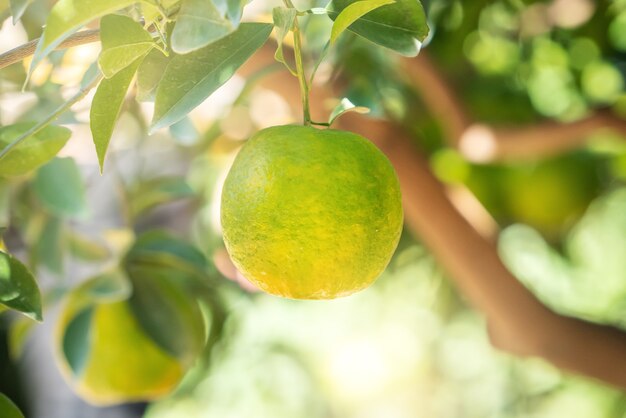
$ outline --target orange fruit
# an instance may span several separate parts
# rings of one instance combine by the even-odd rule
[[[391,163],[374,145],[362,137],[350,132],[301,126],[278,126],[261,130],[247,142],[236,157],[224,183],[221,205],[221,220],[226,247],[235,265],[247,279],[268,293],[294,299],[326,299],[349,295],[371,285],[387,266],[400,238],[403,220],[399,182]]]

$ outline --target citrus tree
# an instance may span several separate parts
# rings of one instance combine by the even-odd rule
[[[105,245],[72,229],[72,220],[86,216],[85,192],[78,167],[74,159],[57,156],[74,134],[65,126],[77,120],[76,106],[90,96],[88,125],[102,176],[112,164],[106,153],[113,144],[116,123],[124,110],[148,103],[153,115],[143,134],[183,131],[189,126],[188,115],[238,72],[241,66],[269,41],[276,60],[297,80],[302,108],[302,126],[279,126],[265,129],[246,145],[224,185],[222,219],[227,247],[236,266],[247,279],[268,292],[295,298],[330,298],[350,294],[371,284],[387,266],[400,237],[403,220],[398,180],[388,159],[362,136],[330,128],[344,112],[368,110],[342,99],[323,121],[312,120],[309,99],[318,68],[340,48],[348,48],[347,32],[405,56],[416,56],[428,32],[424,10],[417,0],[336,1],[307,9],[298,9],[288,0],[278,8],[266,6],[242,20],[247,2],[191,0],[111,0],[39,2],[13,0],[0,4],[0,11],[30,29],[29,38],[40,37],[0,56],[3,77],[42,97],[51,89],[51,102],[0,127],[0,185],[2,192],[2,232],[8,244],[0,251],[1,307],[24,314],[27,319],[16,319],[11,329],[12,355],[17,356],[33,321],[43,321],[46,306],[61,299],[63,308],[56,325],[56,354],[64,376],[82,397],[98,405],[155,399],[171,392],[198,358],[208,362],[211,347],[219,337],[223,310],[216,288],[215,271],[202,251],[171,234],[150,228],[138,235],[140,218],[158,204],[194,195],[183,178],[158,174],[126,190],[126,232]],[[63,66],[64,52],[97,41],[101,48],[96,60],[80,62],[84,69],[71,97],[60,97],[50,74]],[[106,267],[77,285],[62,281],[42,293],[36,281],[41,267],[60,277],[66,274],[64,261],[68,256],[106,263]],[[315,42],[303,42],[302,23],[319,26],[318,19],[327,21],[327,32],[317,32]],[[274,65],[253,70],[250,83],[277,69]],[[212,141],[208,137],[194,148],[197,153],[207,152]],[[245,100],[246,88],[238,96]]]
[[[0,0],[0,149],[0,338],[6,333],[8,353],[0,371],[27,358],[40,322],[54,327],[55,366],[77,395],[96,406],[157,401],[147,416],[361,417],[366,416],[519,416],[624,418],[624,394],[611,386],[626,388],[624,251],[626,244],[624,81],[626,25],[626,2],[474,0],[343,0],[272,3],[231,0]],[[16,378],[1,379],[0,416],[21,417]],[[496,354],[491,345],[520,357],[542,358],[548,362],[516,360]],[[327,299],[355,295],[326,302],[292,301],[288,299]]]

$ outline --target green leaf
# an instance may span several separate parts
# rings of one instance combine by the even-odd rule
[[[140,65],[137,72],[137,90],[136,97],[137,101],[142,102],[154,101],[158,85],[163,76],[164,72],[172,57],[166,56],[158,50],[152,49],[143,60]]]
[[[100,26],[101,32],[102,51],[99,58],[99,65],[102,72],[106,78],[110,78],[137,60],[142,58],[148,54],[156,45],[152,37],[140,24],[129,17],[125,16],[112,14],[102,18]]]
[[[135,316],[142,327],[151,338],[166,351],[180,360],[184,364],[190,365],[201,350],[205,340],[205,328],[202,314],[197,303],[185,288],[183,283],[176,280],[176,276],[172,276],[164,269],[136,265],[130,275],[134,291],[129,302]]]
[[[141,6],[141,11],[144,18],[147,24],[154,22],[161,16],[158,5],[166,12],[170,10],[180,2],[180,0],[145,0]]]
[[[275,25],[278,29],[277,38],[277,48],[275,54],[275,59],[284,64],[289,71],[295,76],[297,76],[297,72],[285,61],[283,50],[283,40],[292,29],[297,13],[297,12],[294,8],[277,7],[273,9],[273,20]]]
[[[72,230],[66,232],[66,237],[70,250],[75,257],[87,261],[106,261],[111,255],[110,250],[103,244],[98,241]]]
[[[1,241],[3,229],[4,228],[9,225],[10,219],[11,195],[11,189],[8,182],[4,182],[0,179],[0,246],[2,245]]]
[[[366,107],[359,106],[355,106],[349,99],[343,98],[338,105],[334,108],[329,117],[329,126],[339,117],[344,114],[348,112],[356,112],[362,114],[369,113],[370,109]]]
[[[42,264],[52,272],[61,275],[64,270],[64,257],[66,248],[63,231],[65,226],[58,217],[50,217],[43,227],[41,234],[39,235],[35,245],[36,257],[36,261]]]
[[[246,0],[213,0],[213,3],[217,8],[219,12],[222,16],[226,16],[232,23],[235,28],[239,26],[243,10],[244,5],[246,4]]]
[[[383,6],[364,15],[349,26],[349,30],[375,43],[393,50],[405,56],[416,56],[421,46],[421,42],[425,39],[429,31],[424,10],[419,0],[397,0],[395,3]],[[334,20],[348,7],[360,0],[332,0],[327,7],[329,17]]]
[[[14,361],[17,362],[21,357],[28,338],[36,323],[29,318],[23,316],[12,321],[9,331],[8,338],[8,346],[10,358]]]
[[[97,18],[102,16],[132,5],[138,1],[135,0],[59,0],[51,10],[48,16],[43,34],[37,46],[30,68],[29,73],[31,73],[42,60],[60,44],[72,34],[84,25]]]
[[[104,162],[115,124],[119,116],[126,95],[131,82],[140,64],[140,59],[134,62],[111,78],[102,80],[97,89],[93,99],[90,114],[90,128],[98,157],[101,174],[104,167]]]
[[[198,140],[200,135],[198,131],[189,117],[185,117],[169,127],[172,136],[176,139],[179,144],[184,145],[191,145],[195,144]]]
[[[91,321],[94,309],[91,307],[84,309],[72,318],[65,329],[65,332],[62,339],[62,347],[63,353],[72,372],[76,376],[80,376],[87,363],[90,345],[90,337]]]
[[[237,28],[231,22],[223,17],[211,1],[201,0],[183,0],[171,38],[171,44],[173,51],[179,54],[186,54],[204,47],[216,41],[233,32]]]
[[[4,252],[0,251],[0,304],[20,312],[29,317],[38,321],[42,321],[42,312],[40,292],[34,277],[22,263],[11,255]]]
[[[163,231],[154,230],[143,234],[139,237],[129,252],[126,257],[125,263],[128,267],[133,263],[144,259],[161,260],[161,265],[166,266],[183,271],[194,271],[203,275],[207,265],[206,260],[203,254],[193,246]]]
[[[242,23],[235,32],[206,47],[188,54],[175,56],[167,67],[157,90],[155,105],[155,111],[150,131],[152,133],[161,128],[169,126],[186,116],[190,111],[201,103],[219,87],[224,84],[249,57],[266,42],[274,25],[261,23]]]
[[[80,171],[73,158],[56,158],[40,168],[37,173],[34,183],[34,189],[42,204],[51,212],[61,217],[79,217],[84,215],[87,210],[85,194],[85,190]]]
[[[4,156],[0,161],[0,177],[4,176],[8,177],[22,175],[40,166],[50,160],[60,151],[71,136],[71,131],[67,128],[48,125],[40,131],[21,142]],[[0,127],[0,149],[5,148],[14,140],[27,132],[38,123],[33,122],[26,122],[2,127]]]
[[[3,418],[24,418],[24,416],[14,403],[4,394],[0,393],[0,416]]]
[[[146,181],[139,184],[129,192],[129,201],[131,217],[135,218],[158,205],[180,199],[194,196],[194,192],[186,182],[184,178],[176,177],[165,177],[163,178],[157,178]]]
[[[366,14],[385,5],[387,5],[395,2],[395,0],[365,0],[352,3],[343,9],[340,14],[336,17],[331,30],[330,45],[334,44],[339,36],[353,23]]]
[[[10,0],[11,11],[13,18],[13,23],[14,25],[20,20],[27,8],[32,2],[34,0]]]
[[[127,277],[120,270],[113,270],[98,275],[81,284],[79,287],[74,290],[71,296],[72,312],[77,312],[88,306],[98,303],[109,303],[123,301],[129,298],[132,292],[132,287]]]

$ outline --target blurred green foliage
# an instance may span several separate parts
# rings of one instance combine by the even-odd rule
[[[0,228],[8,248],[20,250],[31,271],[52,276],[44,287],[44,306],[54,306],[62,295],[71,295],[78,266],[100,270],[113,266],[123,268],[136,288],[149,288],[129,301],[129,311],[156,345],[188,365],[193,354],[202,353],[175,393],[151,406],[148,418],[199,417],[373,417],[625,418],[626,400],[623,393],[588,380],[565,375],[543,361],[514,359],[490,348],[483,318],[467,307],[430,255],[415,238],[405,235],[389,269],[372,288],[350,298],[327,302],[294,302],[251,292],[242,279],[220,264],[221,239],[218,212],[221,182],[241,139],[222,120],[243,108],[237,123],[255,130],[265,126],[256,114],[270,95],[240,80],[232,85],[227,98],[211,98],[206,113],[196,113],[149,138],[145,134],[148,118],[141,102],[153,100],[156,77],[147,67],[139,67],[139,90],[124,103],[116,145],[110,150],[108,171],[101,179],[96,166],[80,162],[80,153],[44,164],[37,172],[0,182]],[[445,183],[470,189],[504,230],[499,241],[501,255],[512,272],[550,307],[567,314],[626,328],[626,149],[620,136],[599,133],[581,150],[554,157],[509,163],[476,164],[448,146],[441,121],[435,119],[421,98],[396,71],[397,57],[353,36],[344,36],[329,58],[350,80],[346,95],[355,105],[369,107],[375,117],[386,114],[405,122],[429,157],[434,173]],[[624,72],[626,68],[626,1],[433,0],[425,2],[431,33],[423,46],[473,118],[497,126],[526,125],[549,119],[567,123],[585,116],[591,109],[605,108],[625,116]],[[64,101],[60,73],[50,70],[33,87],[37,99],[22,108],[10,123],[42,118]],[[25,67],[17,65],[0,71],[0,104],[12,103],[25,77]],[[28,38],[39,36],[48,9],[45,2],[32,2],[21,21]],[[11,355],[18,360],[33,326],[26,317],[11,321]],[[302,26],[314,56],[323,49],[319,34],[330,31],[329,23],[310,15]],[[48,60],[69,72],[74,64],[71,51],[52,53]],[[207,337],[200,343],[189,331],[178,341],[174,332],[190,317],[187,325]],[[79,108],[60,120],[84,128],[85,120]],[[164,227],[185,234],[193,244],[153,230]],[[160,74],[168,59],[148,54]],[[170,286],[179,286],[174,298],[162,297]],[[0,113],[2,124],[12,115],[5,104]],[[60,171],[68,181],[60,185],[55,181]],[[152,274],[158,286],[145,285]],[[73,70],[83,75],[85,66]]]

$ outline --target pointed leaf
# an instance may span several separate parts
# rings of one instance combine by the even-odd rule
[[[244,6],[247,2],[246,0],[213,0],[213,3],[217,8],[219,12],[222,16],[226,16],[231,22],[235,28],[239,26]]]
[[[41,296],[36,282],[33,276],[21,262],[9,254],[0,251],[0,304],[20,312],[38,321],[42,321]]]
[[[2,234],[4,228],[9,225],[10,219],[11,195],[11,189],[8,182],[4,182],[0,179],[0,247],[1,245]]]
[[[235,71],[259,48],[266,42],[274,25],[261,23],[242,23],[236,31],[224,38],[204,48],[185,55],[175,56],[168,66],[157,90],[155,105],[155,111],[152,123],[151,132],[170,125],[180,120],[234,75]]]
[[[14,25],[20,20],[27,8],[32,2],[34,0],[10,0],[11,11],[13,18],[13,23]]]
[[[71,131],[67,128],[55,126],[47,126],[40,131],[21,142],[2,158],[0,160],[0,177],[4,176],[8,177],[22,175],[36,168],[50,160],[60,151],[71,136]],[[33,122],[27,122],[3,127],[0,127],[0,150],[7,146],[14,140],[27,132],[38,123]]]
[[[356,112],[362,114],[369,113],[370,109],[366,107],[359,106],[355,106],[349,99],[343,98],[340,103],[336,106],[329,117],[329,126],[339,117],[347,112]]]
[[[110,78],[123,69],[127,67],[135,61],[147,55],[156,45],[152,37],[140,24],[129,17],[125,16],[112,14],[102,18],[101,23],[101,33],[102,51],[99,58],[99,66],[106,78]]]
[[[103,170],[105,157],[113,132],[115,124],[118,118],[127,92],[134,75],[141,61],[137,60],[136,61],[109,79],[103,79],[98,87],[92,102],[90,113],[90,126],[94,143],[98,157],[101,173]]]
[[[174,29],[171,39],[171,45],[173,50],[179,54],[186,54],[204,47],[233,32],[236,28],[231,22],[223,17],[211,1],[203,0],[183,0]]]
[[[87,208],[85,194],[85,190],[80,171],[73,158],[56,158],[39,169],[34,182],[34,189],[42,204],[53,213],[61,217],[79,217],[85,215]]]
[[[113,270],[98,275],[83,283],[72,292],[72,303],[76,308],[74,312],[81,310],[85,307],[97,303],[108,303],[122,301],[128,299],[132,292],[132,287],[127,277],[120,270]]]
[[[375,43],[391,49],[405,56],[415,56],[419,51],[422,42],[427,36],[429,31],[424,10],[419,0],[398,0],[393,4],[386,5],[368,13],[358,19],[348,27],[349,30]],[[359,0],[332,0],[327,7],[329,18],[335,20],[342,11]]]
[[[44,58],[73,33],[84,25],[97,18],[129,6],[137,2],[136,0],[59,0],[50,11],[43,34],[37,46],[30,68],[29,72],[32,72],[39,63]]]
[[[17,362],[22,355],[29,336],[30,336],[36,322],[24,316],[22,316],[12,321],[8,336],[8,346],[10,358],[14,361]]]
[[[165,11],[171,10],[172,8],[180,2],[180,0],[144,0],[141,6],[141,11],[147,25],[148,24],[158,19],[162,15],[159,11],[159,6]]]
[[[293,75],[297,76],[296,72],[285,60],[283,52],[283,40],[292,29],[296,16],[297,12],[294,8],[279,7],[273,8],[273,20],[275,25],[278,29],[277,34],[277,48],[275,54],[275,59],[284,64]]]
[[[74,256],[82,260],[89,261],[103,261],[108,259],[111,255],[110,250],[103,244],[97,240],[72,230],[73,231],[66,231],[66,237],[69,247],[69,249]]]
[[[167,270],[151,267],[143,267],[136,265],[133,269],[131,276],[132,285],[134,290],[129,302],[135,316],[142,327],[151,338],[162,348],[185,364],[191,364],[201,349],[205,340],[205,328],[202,314],[197,304],[185,288],[184,283],[176,280],[176,276],[169,275]]]
[[[197,249],[193,246],[163,231],[155,230],[143,234],[137,240],[127,255],[125,261],[126,266],[129,267],[136,262],[140,262],[146,259],[159,260],[161,265],[176,269],[183,271],[193,271],[200,275],[204,274],[207,265],[204,255]]]
[[[63,231],[64,227],[64,223],[57,217],[50,217],[43,227],[42,231],[35,244],[35,262],[41,264],[57,275],[61,275],[64,270],[64,257],[66,248]]]
[[[137,87],[136,100],[140,102],[154,101],[158,85],[163,76],[164,72],[172,57],[172,55],[166,56],[158,50],[154,49],[149,52],[140,65],[137,72]]]
[[[194,196],[194,192],[186,182],[184,178],[176,177],[164,177],[162,178],[157,178],[146,181],[139,184],[129,192],[129,202],[131,217],[134,219],[140,215],[160,204]]]
[[[63,353],[72,372],[76,376],[80,376],[86,365],[89,353],[91,322],[94,310],[93,306],[83,310],[72,318],[67,325],[62,340],[62,347]]]
[[[3,418],[24,418],[24,416],[15,404],[4,394],[0,393],[0,416]]]
[[[358,1],[349,5],[344,9],[341,12],[336,18],[332,27],[330,41],[331,45],[335,43],[338,37],[352,24],[357,20],[366,14],[382,6],[390,4],[395,2],[395,0],[365,0],[361,1]]]

